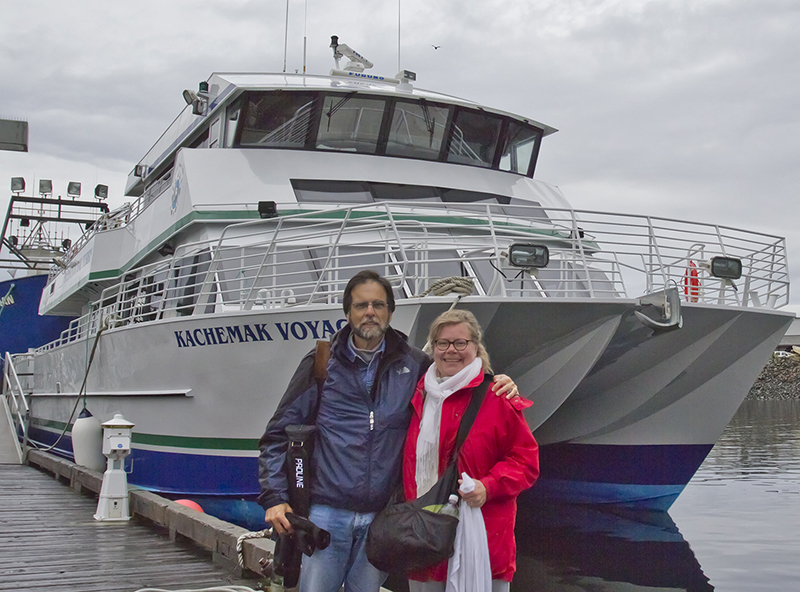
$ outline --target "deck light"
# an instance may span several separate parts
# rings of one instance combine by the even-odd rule
[[[275,201],[258,201],[258,210],[260,218],[264,219],[267,218],[273,218],[278,216],[276,205]]]
[[[71,246],[72,242],[69,238],[66,238],[61,241],[62,248],[65,252],[69,250]]]
[[[24,192],[25,188],[25,182],[24,178],[20,177],[11,177],[11,189],[12,193],[19,195],[20,193]]]
[[[25,227],[29,227],[30,225],[30,220],[27,218],[21,218],[20,221],[20,226]]]
[[[13,235],[9,237],[8,241],[11,246],[16,248],[18,244],[18,237]]]
[[[549,262],[549,250],[547,246],[531,244],[512,244],[509,249],[508,256],[509,262],[512,266],[524,268],[543,268],[547,266]]]
[[[207,82],[204,93],[203,88],[203,83],[200,84],[200,93],[196,93],[188,89],[185,89],[182,94],[184,99],[187,104],[192,106],[192,113],[195,115],[203,115],[208,104],[207,97]]]
[[[181,93],[187,105],[192,105],[194,101],[198,98],[196,92],[186,89]]]
[[[94,193],[97,200],[103,200],[107,199],[108,195],[108,186],[103,184],[97,184]]]
[[[167,242],[162,245],[162,247],[158,249],[158,253],[163,257],[166,257],[174,254],[175,250],[171,244]]]
[[[81,192],[81,182],[72,182],[72,181],[68,183],[67,191],[67,195],[72,197],[73,199],[80,196]]]
[[[147,165],[141,164],[137,164],[134,169],[134,176],[141,178],[144,178],[147,173]]]
[[[733,280],[741,278],[743,269],[742,262],[740,259],[736,258],[719,256],[712,258],[710,271],[712,276],[723,279]]]
[[[39,182],[39,191],[40,195],[47,195],[52,194],[52,180],[41,179]]]

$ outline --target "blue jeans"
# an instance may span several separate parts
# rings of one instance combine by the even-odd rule
[[[387,577],[386,573],[380,571],[369,562],[366,556],[366,539],[368,528],[377,513],[361,513],[315,504],[311,506],[309,518],[319,527],[328,531],[331,536],[331,543],[325,550],[318,550],[310,557],[303,555],[299,585],[299,592],[337,592],[344,583],[345,592],[377,592]]]

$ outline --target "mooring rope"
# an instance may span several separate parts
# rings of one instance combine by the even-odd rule
[[[243,544],[245,540],[257,538],[269,538],[272,533],[272,528],[251,532],[247,532],[238,537],[236,546],[239,566],[244,568],[244,563]]]
[[[432,284],[427,290],[418,296],[420,298],[427,296],[429,294],[436,296],[442,296],[451,293],[456,293],[462,296],[466,296],[472,293],[474,289],[474,278],[457,276],[453,276],[438,280]]]
[[[460,276],[450,276],[452,277],[443,278],[435,282],[424,292],[416,297],[423,298],[429,294],[436,296],[443,296],[452,293],[458,294],[458,296],[451,306],[449,310],[453,309],[463,297],[470,295],[474,289],[474,282],[473,278]]]

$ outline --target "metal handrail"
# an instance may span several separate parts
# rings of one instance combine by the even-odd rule
[[[718,225],[594,211],[491,204],[382,202],[341,207],[299,204],[300,213],[234,223],[223,228],[216,238],[178,245],[172,258],[139,268],[103,291],[92,311],[73,322],[60,338],[45,348],[93,335],[104,320],[116,327],[186,315],[209,314],[338,302],[346,280],[362,267],[380,267],[401,297],[417,297],[442,276],[469,274],[481,287],[479,293],[490,296],[529,298],[632,298],[683,283],[691,260],[700,254],[705,259],[720,255],[741,257],[746,271],[738,287],[710,275],[707,265],[698,265],[697,302],[717,305],[778,307],[788,303],[788,277],[785,242],[782,238]],[[508,265],[502,253],[514,242],[542,243],[550,248],[551,264],[535,276]],[[681,293],[685,301],[695,302],[694,290]]]

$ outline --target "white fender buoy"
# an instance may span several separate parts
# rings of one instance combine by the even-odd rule
[[[103,430],[99,420],[92,415],[85,407],[73,425],[72,432],[72,444],[75,463],[95,471],[101,472],[105,471],[107,461],[102,452]]]

